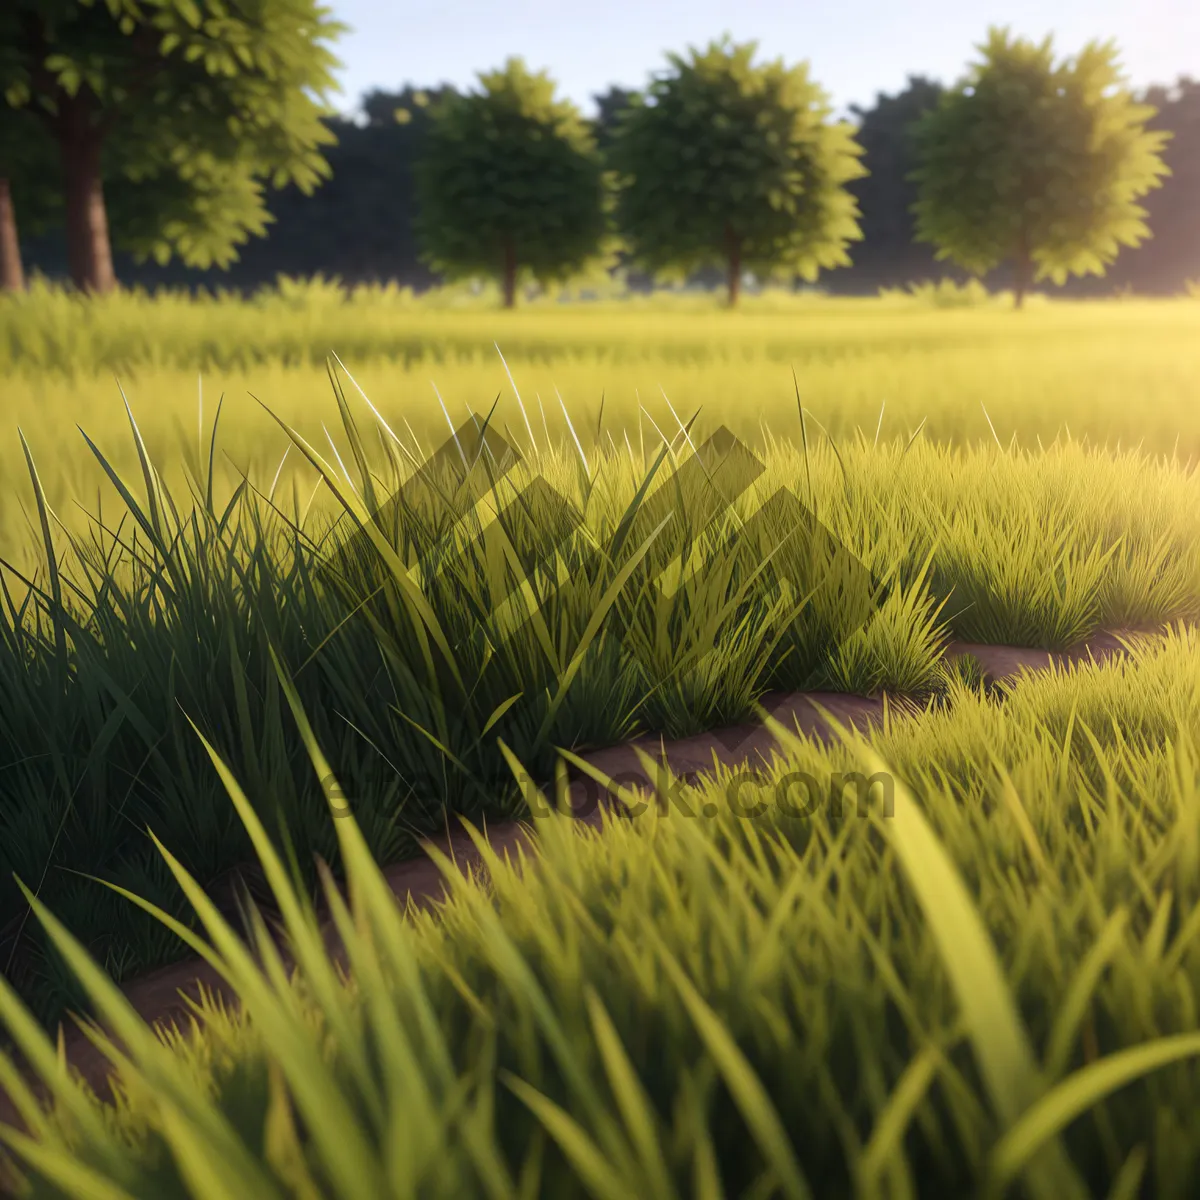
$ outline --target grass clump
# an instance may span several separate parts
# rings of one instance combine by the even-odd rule
[[[926,281],[910,284],[904,289],[881,288],[879,294],[880,298],[894,303],[907,301],[940,309],[973,308],[1006,302],[1011,303],[1011,293],[991,294],[979,279],[971,279],[962,284],[948,278],[937,281]]]

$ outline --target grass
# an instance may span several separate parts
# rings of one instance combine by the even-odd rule
[[[490,859],[488,887],[452,875],[453,899],[439,914],[404,916],[388,899],[355,820],[333,821],[352,881],[348,908],[334,900],[354,974],[343,982],[315,946],[313,925],[234,771],[211,759],[279,892],[302,964],[295,980],[256,965],[176,860],[164,856],[203,918],[215,958],[242,998],[242,1015],[216,1013],[202,1038],[159,1041],[138,1022],[110,981],[39,904],[38,914],[130,1048],[116,1110],[99,1107],[57,1067],[53,1042],[27,1018],[9,986],[0,987],[0,1011],[59,1098],[58,1115],[45,1117],[22,1095],[35,1137],[4,1136],[31,1179],[30,1197],[504,1196],[1002,1196],[1016,1181],[1029,1197],[1193,1195],[1200,1180],[1200,949],[1200,637],[1183,628],[1124,662],[1046,673],[1009,687],[1003,701],[959,682],[946,705],[832,748],[791,738],[785,757],[756,787],[763,808],[751,819],[734,813],[728,776],[683,791],[716,811],[690,819],[656,805],[597,834],[545,819],[536,852],[518,868]],[[891,772],[893,808],[819,803],[801,818],[785,802],[800,771],[817,780],[853,768]],[[287,674],[279,679],[313,773],[330,769]]]
[[[1066,647],[1101,627],[1145,626],[1200,611],[1197,477],[1176,461],[1129,452],[1116,457],[1064,441],[1042,452],[859,439],[839,447],[805,422],[799,444],[777,438],[711,458],[698,425],[657,443],[579,427],[566,445],[512,436],[524,458],[503,476],[503,450],[479,458],[472,484],[452,472],[462,447],[448,438],[442,451],[361,422],[339,384],[340,440],[323,457],[295,430],[284,430],[309,476],[286,498],[274,477],[219,480],[216,427],[205,454],[181,465],[189,488],[176,495],[150,458],[137,424],[129,426],[140,483],[121,475],[106,449],[93,448],[110,494],[86,526],[61,521],[42,490],[38,459],[27,445],[32,533],[5,565],[7,618],[0,628],[0,924],[4,969],[45,1019],[84,1000],[66,966],[41,937],[10,877],[20,874],[120,980],[178,958],[183,945],[155,922],[138,918],[86,877],[100,875],[186,915],[145,829],[150,828],[206,887],[216,888],[254,854],[193,736],[193,722],[245,781],[273,835],[290,838],[308,888],[317,888],[313,853],[337,864],[336,842],[275,683],[276,659],[288,669],[350,796],[362,797],[358,822],[380,861],[403,859],[453,814],[492,820],[521,811],[521,798],[497,746],[501,739],[542,779],[550,779],[558,748],[605,745],[646,729],[680,737],[748,718],[763,691],[811,688],[927,696],[942,686],[942,638]],[[714,491],[736,499],[724,517]]]
[[[41,1117],[0,1057],[0,1081],[21,1103],[35,1139],[6,1138],[40,1197],[947,1195],[1062,1197],[1192,1196],[1200,1179],[1197,1004],[1200,867],[1200,639],[1183,629],[1129,661],[984,688],[976,662],[942,665],[942,638],[1062,648],[1101,627],[1140,627],[1200,613],[1195,302],[1041,303],[1018,315],[966,288],[852,301],[764,294],[733,315],[689,295],[491,312],[488,297],[363,290],[349,297],[317,281],[243,301],[126,294],[86,304],[44,288],[0,302],[0,381],[21,434],[1,443],[0,553],[0,1021],[60,1099],[55,1117]],[[764,689],[805,687],[926,697],[925,710],[833,749],[792,739],[775,775],[666,791],[678,801],[590,836],[551,819],[523,873],[491,861],[491,889],[460,879],[443,913],[402,919],[376,871],[455,818],[476,822],[525,812],[518,775],[550,780],[559,756],[650,729],[681,736],[749,716]],[[159,1044],[123,1003],[114,985],[192,948],[221,962],[249,1016],[215,1015],[204,1038]],[[66,1077],[42,1028],[68,1007],[104,1014],[131,1051],[117,1110],[97,1106]],[[234,934],[229,877],[257,861],[258,898],[288,922],[302,970],[291,984],[271,957],[264,976]],[[800,783],[856,770],[893,779],[890,805],[821,803],[789,817]],[[349,910],[335,902],[354,982],[337,979],[315,939],[311,903],[331,877],[349,877]],[[464,484],[459,455],[479,448],[469,409],[522,452],[511,473],[493,443]],[[352,367],[334,371],[335,410],[322,364],[332,348]],[[722,424],[746,445],[712,451]]]
[[[602,398],[609,429],[634,431],[643,407],[661,424],[671,419],[663,393],[680,413],[701,410],[743,438],[761,437],[761,422],[780,433],[795,426],[794,367],[805,406],[842,443],[861,428],[868,437],[906,438],[923,422],[924,436],[938,443],[975,444],[1013,438],[1029,449],[1060,436],[1195,458],[1200,449],[1195,380],[1200,376],[1200,310],[1193,301],[1048,302],[1018,314],[992,303],[947,310],[929,298],[827,299],[817,296],[750,296],[742,313],[721,312],[712,297],[657,297],[572,305],[544,302],[513,313],[497,312],[482,301],[443,296],[417,300],[394,292],[362,290],[349,300],[326,287],[297,285],[247,302],[123,294],[91,303],[40,287],[20,298],[0,297],[0,367],[6,420],[21,427],[39,452],[48,496],[62,508],[68,495],[92,495],[104,479],[70,432],[79,423],[112,451],[121,470],[138,470],[123,435],[124,414],[112,375],[117,374],[139,414],[142,432],[156,462],[172,462],[207,440],[197,429],[197,379],[201,380],[206,421],[223,393],[224,445],[239,469],[272,473],[287,443],[249,391],[315,443],[328,410],[327,355],[336,351],[392,425],[407,420],[420,438],[443,438],[446,424],[432,382],[458,422],[469,406],[485,410],[499,393],[498,419],[520,426],[514,382],[540,431],[539,397],[554,437],[567,435],[557,399],[560,393],[580,427],[594,428]],[[0,475],[18,479],[24,464],[14,440],[0,438]],[[20,519],[6,494],[0,501],[0,537]]]
[[[1067,647],[1101,627],[1146,626],[1200,611],[1200,539],[1197,477],[1177,461],[1130,452],[1116,457],[1064,441],[1042,452],[859,439],[839,447],[805,421],[799,443],[776,438],[712,456],[697,424],[658,442],[580,426],[566,445],[509,434],[524,456],[513,471],[466,426],[438,452],[370,415],[364,427],[335,375],[342,436],[323,457],[296,430],[282,429],[309,475],[286,497],[275,473],[232,486],[217,473],[219,420],[205,453],[179,465],[188,489],[176,495],[149,456],[138,424],[129,425],[138,485],[95,443],[92,457],[109,478],[109,496],[87,522],[62,520],[45,495],[37,456],[26,447],[32,532],[5,563],[7,619],[0,627],[0,944],[5,970],[45,1020],[84,1000],[66,966],[40,935],[11,874],[30,883],[119,981],[179,957],[181,942],[89,881],[97,874],[187,915],[145,830],[149,827],[210,890],[254,855],[193,735],[194,723],[247,783],[272,834],[290,839],[309,889],[317,888],[313,853],[337,864],[336,841],[275,682],[276,659],[287,668],[349,795],[362,798],[358,819],[370,850],[383,862],[407,857],[452,814],[491,820],[521,811],[521,799],[497,745],[501,739],[542,779],[550,779],[558,747],[602,746],[647,729],[678,737],[752,717],[755,699],[770,688],[928,695],[942,686],[941,639]],[[474,475],[454,474],[468,436]],[[735,501],[723,517],[717,491]]]

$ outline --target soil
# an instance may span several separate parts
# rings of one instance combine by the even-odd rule
[[[773,733],[758,722],[715,729],[693,737],[669,741],[653,735],[579,756],[618,785],[651,790],[655,786],[638,756],[639,750],[667,766],[674,777],[689,781],[718,763],[733,768],[768,764],[779,748]],[[202,989],[236,1007],[236,997],[215,970],[201,959],[186,959],[125,983],[122,988],[134,1009],[147,1022],[189,1027],[193,1014],[186,1000],[199,1001]],[[860,729],[883,718],[886,704],[901,708],[905,702],[875,697],[815,692],[807,693],[770,693],[759,700],[764,710],[786,727],[828,739],[833,736],[831,722]],[[1055,652],[1008,646],[950,643],[944,648],[948,659],[970,654],[980,663],[985,680],[997,682],[1052,665],[1106,660],[1125,651],[1127,641],[1155,631],[1104,632],[1065,652]],[[383,872],[399,903],[422,909],[433,907],[444,895],[444,875],[431,858],[394,863]],[[63,1029],[67,1060],[101,1097],[109,1097],[109,1062],[74,1024]],[[571,808],[581,827],[599,827],[603,788],[574,767],[568,773]],[[527,821],[510,821],[483,828],[491,848],[503,855],[532,844],[535,828]],[[482,857],[466,832],[460,829],[427,841],[450,857],[461,871],[478,871]],[[7,1094],[0,1090],[0,1122],[25,1127]],[[322,927],[327,947],[335,957],[342,958],[336,932],[328,918]],[[554,813],[536,819],[566,819]]]

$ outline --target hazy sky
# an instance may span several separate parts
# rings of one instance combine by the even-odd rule
[[[855,102],[869,105],[878,91],[898,91],[910,72],[949,82],[959,75],[990,24],[1008,25],[1018,34],[1038,38],[1052,32],[1059,53],[1073,53],[1093,38],[1116,39],[1133,84],[1171,83],[1182,73],[1200,77],[1200,0],[725,0],[415,0],[325,0],[339,19],[353,28],[336,48],[344,64],[338,107],[348,111],[371,86],[397,88],[404,83],[473,85],[477,72],[497,66],[511,53],[523,56],[531,67],[549,70],[567,96],[590,109],[590,96],[613,84],[641,87],[650,72],[664,66],[664,52],[704,44],[727,31],[738,41],[758,40],[762,56],[810,61],[814,75],[840,107]]]

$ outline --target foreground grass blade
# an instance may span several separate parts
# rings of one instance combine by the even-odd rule
[[[505,1073],[500,1078],[538,1119],[558,1145],[591,1195],[602,1200],[628,1200],[630,1193],[628,1183],[616,1172],[584,1128],[560,1107],[518,1077]]]
[[[172,1122],[177,1156],[207,1163],[206,1176],[214,1200],[237,1200],[237,1196],[276,1197],[272,1183],[222,1114],[197,1092],[182,1063],[142,1020],[126,997],[69,932],[26,890],[27,900],[63,958],[86,989],[101,1016],[111,1024],[114,1032],[129,1048],[147,1083],[156,1090],[163,1120]],[[74,1119],[84,1118],[84,1128],[95,1128],[100,1119],[73,1082],[57,1093],[62,1099],[67,1091],[73,1094]],[[118,1146],[102,1134],[93,1133],[91,1141],[109,1147],[109,1160],[119,1152]],[[38,1066],[43,1079],[65,1078],[65,1072]]]
[[[675,1196],[662,1150],[658,1122],[650,1101],[621,1042],[619,1034],[595,990],[588,986],[585,996],[597,1043],[609,1082],[638,1155],[644,1178],[651,1186],[649,1194],[666,1200]]]
[[[133,1194],[123,1188],[99,1171],[90,1169],[71,1157],[62,1147],[31,1138],[0,1124],[0,1139],[44,1179],[51,1182],[72,1200],[136,1200]]]
[[[1042,1146],[1073,1121],[1117,1090],[1151,1072],[1169,1064],[1200,1055],[1200,1034],[1187,1034],[1163,1038],[1110,1055],[1078,1070],[1053,1088],[1026,1110],[994,1147],[991,1155],[986,1195],[997,1198],[1027,1165]]]
[[[55,637],[55,648],[60,670],[65,673],[67,666],[67,649],[63,615],[62,584],[59,571],[58,557],[55,551],[49,520],[49,509],[44,489],[29,446],[22,430],[17,430],[35,494],[41,533],[45,549],[47,567],[53,603],[53,622]]]
[[[894,818],[879,823],[884,834],[892,844],[930,926],[962,1011],[974,1054],[996,1115],[1004,1127],[1012,1126],[1040,1096],[1042,1086],[1035,1056],[1000,962],[982,920],[962,880],[907,787],[896,780]],[[1037,1200],[1087,1200],[1087,1190],[1058,1140],[1052,1137],[1027,1166],[1026,1181]],[[867,771],[893,774],[886,763],[860,740],[854,743]]]
[[[717,1066],[763,1156],[773,1169],[782,1194],[792,1200],[810,1200],[812,1194],[797,1161],[788,1136],[765,1088],[719,1018],[688,979],[670,951],[654,933],[651,937],[660,944],[660,961],[678,992],[702,1040]]]
[[[927,1048],[918,1054],[908,1066],[877,1120],[859,1160],[859,1186],[869,1195],[876,1188],[889,1163],[900,1148],[914,1113],[924,1099],[935,1076],[938,1063],[938,1054]]]

